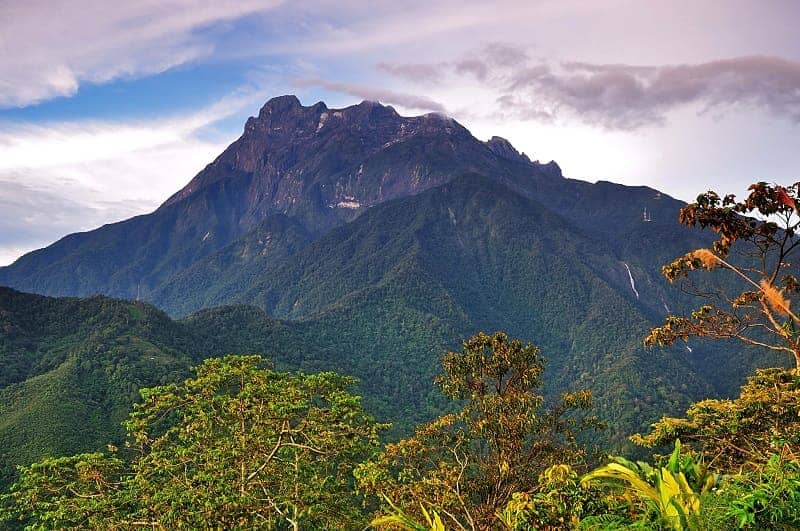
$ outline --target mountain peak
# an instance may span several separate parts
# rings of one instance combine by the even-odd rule
[[[511,160],[527,163],[531,162],[527,155],[519,153],[508,140],[499,136],[492,136],[486,143],[487,147],[495,154],[501,157]]]
[[[319,112],[324,112],[330,110],[343,113],[352,112],[372,112],[376,111],[382,114],[400,116],[392,106],[383,104],[376,100],[364,100],[357,104],[335,109],[329,109],[325,103],[321,101],[309,106],[304,106],[296,95],[290,94],[272,97],[263,105],[259,113],[259,117],[263,118],[268,115],[279,114],[292,111],[312,109]]]
[[[345,115],[350,116],[356,119],[367,119],[368,121],[383,120],[390,120],[395,121],[401,117],[392,106],[384,105],[375,100],[364,100],[358,104],[334,110]]]
[[[243,194],[246,198],[233,201],[245,211],[234,213],[242,227],[251,227],[267,213],[293,214],[314,211],[307,228],[315,230],[349,219],[360,209],[396,197],[412,194],[444,182],[468,170],[514,180],[562,176],[556,164],[538,165],[515,149],[509,141],[498,135],[483,143],[452,117],[439,113],[408,117],[400,116],[393,107],[370,99],[344,108],[329,108],[322,101],[305,107],[296,95],[283,95],[267,100],[256,117],[248,118],[242,135],[185,187],[162,205],[169,206],[202,190],[209,194],[204,201],[212,203],[222,194]]]
[[[561,169],[559,165],[553,160],[545,164],[540,164],[540,169],[547,175],[556,178],[563,178],[563,174]]]
[[[260,110],[259,116],[262,117],[269,114],[284,112],[295,109],[303,108],[303,107],[299,99],[294,95],[283,95],[269,99]]]
[[[357,107],[368,108],[377,107],[385,107],[377,100],[363,100],[358,104],[354,106]]]

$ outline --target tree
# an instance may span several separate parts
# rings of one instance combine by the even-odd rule
[[[737,339],[747,344],[792,354],[796,371],[800,371],[800,319],[791,309],[791,296],[800,293],[795,260],[800,239],[797,235],[800,220],[797,209],[797,202],[800,195],[800,183],[785,187],[761,182],[750,186],[750,193],[744,201],[737,202],[733,194],[721,198],[713,191],[700,195],[696,202],[681,208],[679,220],[685,225],[711,229],[718,237],[711,249],[699,249],[692,251],[663,267],[663,273],[670,282],[687,277],[691,270],[728,270],[738,282],[734,290],[722,288],[694,291],[710,301],[687,316],[669,316],[663,326],[653,329],[644,342],[648,345],[669,345],[680,339],[703,337],[719,339]]]
[[[125,528],[142,525],[158,528],[312,528],[319,529],[364,527],[352,479],[353,467],[377,449],[379,425],[363,412],[359,398],[347,392],[355,379],[331,373],[308,374],[271,371],[260,356],[229,356],[205,361],[197,370],[197,376],[181,383],[142,390],[142,399],[126,422],[129,459],[124,463],[115,457],[91,454],[53,463],[23,468],[9,496],[15,516],[27,515],[33,527],[56,522],[76,506],[85,522],[92,522],[92,527]]]
[[[19,527],[30,529],[90,529],[113,528],[109,523],[117,520],[119,514],[132,509],[122,492],[127,470],[126,463],[114,455],[97,452],[57,458],[47,458],[28,467],[20,467],[20,476],[7,493],[0,495],[0,527],[13,529]]]
[[[444,373],[436,378],[436,383],[447,397],[464,404],[460,411],[439,418],[418,428],[414,437],[387,445],[379,457],[357,468],[356,473],[360,488],[395,505],[384,508],[395,515],[398,507],[411,519],[423,522],[427,510],[440,516],[448,526],[457,529],[484,529],[492,526],[497,512],[503,508],[515,493],[531,487],[539,472],[556,463],[582,464],[587,453],[576,439],[581,429],[599,426],[594,417],[573,415],[592,406],[591,393],[586,390],[563,394],[559,403],[547,409],[543,407],[543,397],[537,393],[542,384],[544,360],[535,346],[514,340],[499,332],[491,336],[481,333],[464,342],[461,352],[449,352],[443,357]]]
[[[709,399],[692,404],[688,410],[685,418],[663,418],[654,424],[650,432],[645,435],[634,435],[631,439],[636,445],[652,448],[674,443],[678,438],[697,455],[703,455],[709,466],[726,470],[757,469],[764,465],[772,454],[780,454],[789,459],[800,460],[800,375],[778,368],[758,370],[741,389],[740,396],[733,399]]]

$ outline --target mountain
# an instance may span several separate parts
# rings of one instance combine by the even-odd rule
[[[662,415],[684,409],[691,400],[733,392],[755,365],[779,361],[762,352],[728,351],[728,346],[701,343],[669,350],[644,351],[641,338],[668,313],[684,312],[696,302],[662,279],[660,266],[689,249],[709,245],[707,236],[681,228],[676,219],[682,203],[650,188],[564,179],[557,164],[532,162],[499,136],[482,143],[454,120],[437,114],[402,118],[391,108],[370,101],[343,109],[329,109],[322,103],[304,107],[293,95],[272,99],[245,126],[244,133],[184,188],[150,214],[67,237],[0,270],[0,285],[52,296],[85,296],[99,293],[131,300],[138,292],[167,315],[146,304],[90,298],[69,304],[90,304],[85,317],[93,325],[59,337],[38,324],[27,335],[33,342],[0,353],[14,359],[15,375],[3,389],[41,389],[29,386],[67,364],[66,353],[82,349],[85,338],[137,337],[161,329],[146,344],[169,354],[172,365],[149,372],[134,362],[123,386],[108,380],[54,380],[47,387],[68,394],[88,386],[100,394],[79,398],[97,411],[103,400],[117,400],[114,411],[123,411],[135,388],[164,374],[171,378],[188,362],[230,352],[265,351],[287,366],[313,370],[329,369],[359,376],[367,408],[381,419],[395,422],[394,437],[448,408],[432,385],[441,354],[477,331],[502,330],[540,346],[548,361],[547,396],[576,387],[591,387],[614,443]],[[141,331],[115,317],[113,332],[90,316],[98,300],[116,309],[112,315],[126,315],[139,307],[155,313]],[[100,345],[101,360],[113,351],[138,359],[137,349],[124,342]],[[14,295],[13,312],[32,313],[24,296]],[[35,391],[16,391],[25,401],[35,399]],[[18,332],[11,332],[8,341],[16,345]],[[0,411],[0,423],[12,413]],[[166,316],[189,316],[174,322]]]
[[[336,111],[320,103],[304,108],[295,96],[282,96],[268,101],[256,117],[248,119],[242,136],[155,212],[85,233],[73,234],[44,249],[27,254],[8,267],[0,269],[0,284],[47,295],[85,296],[98,293],[131,298],[142,292],[146,297],[170,277],[254,231],[260,231],[271,216],[286,216],[314,237],[352,219],[369,207],[391,199],[411,195],[445,182],[468,171],[532,182],[561,174],[556,166],[532,163],[498,141],[480,142],[455,120],[436,114],[402,118],[391,108],[370,101]],[[274,239],[281,240],[284,234],[278,230]]]
[[[27,254],[8,267],[0,268],[0,284],[30,292],[58,296],[85,296],[99,293],[126,298],[141,296],[174,314],[185,315],[210,304],[234,300],[265,268],[275,264],[336,227],[351,221],[369,208],[393,199],[411,196],[470,172],[479,174],[522,195],[545,204],[552,211],[613,246],[627,245],[642,231],[641,210],[647,207],[654,221],[646,227],[650,233],[676,238],[675,214],[681,204],[646,187],[630,188],[602,182],[595,184],[563,178],[557,164],[532,162],[499,136],[482,143],[454,120],[437,114],[402,118],[391,108],[370,101],[335,111],[320,103],[305,108],[294,96],[282,96],[268,101],[256,117],[248,119],[242,136],[155,212],[85,233],[70,235],[44,249]],[[179,297],[170,295],[178,284],[190,289]],[[660,245],[647,256],[667,259]]]

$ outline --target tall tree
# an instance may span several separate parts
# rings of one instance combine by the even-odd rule
[[[653,425],[650,433],[644,435],[636,434],[631,439],[635,444],[649,448],[665,446],[680,438],[691,451],[704,455],[709,466],[729,470],[745,468],[758,468],[764,465],[771,455],[778,454],[794,460],[800,459],[800,375],[780,368],[757,369],[742,388],[739,396],[732,399],[709,399],[695,403],[687,410],[685,418],[664,417]]]
[[[800,372],[800,318],[791,308],[791,297],[800,293],[796,261],[800,242],[797,231],[800,226],[797,203],[800,192],[800,182],[786,187],[761,182],[750,186],[750,193],[744,201],[737,201],[734,195],[720,196],[712,191],[700,195],[697,200],[681,209],[679,222],[692,227],[710,228],[718,237],[711,249],[696,249],[664,266],[663,273],[668,280],[686,279],[691,270],[726,270],[734,275],[726,287],[695,289],[696,293],[709,301],[687,316],[669,316],[664,325],[653,329],[644,342],[649,345],[667,345],[693,336],[721,339],[737,339],[747,344],[790,354],[795,364],[795,370]],[[737,286],[730,290],[731,282]]]
[[[106,528],[146,525],[156,528],[293,528],[338,529],[364,526],[352,480],[353,467],[377,449],[379,426],[362,410],[360,398],[347,392],[355,379],[328,373],[310,375],[272,371],[259,356],[230,356],[206,361],[197,369],[197,376],[181,383],[142,390],[142,399],[126,422],[129,459],[125,465],[119,458],[93,454],[25,467],[6,501],[12,503],[6,514],[27,519],[31,526],[70,527],[75,507],[80,510],[79,521]]]
[[[448,352],[444,358],[444,373],[435,380],[446,396],[464,404],[459,412],[443,416],[418,428],[413,437],[387,446],[379,457],[358,468],[356,472],[361,488],[390,502],[389,512],[398,507],[422,521],[428,508],[440,515],[453,529],[483,529],[493,526],[496,512],[505,506],[514,493],[531,487],[539,472],[556,463],[582,463],[586,452],[576,439],[579,429],[598,425],[593,416],[572,414],[591,407],[591,393],[585,390],[564,394],[559,402],[550,408],[543,408],[543,398],[538,392],[542,384],[544,360],[537,348],[499,332],[491,335],[481,333],[464,342],[461,352]]]

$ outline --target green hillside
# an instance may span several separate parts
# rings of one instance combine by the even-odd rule
[[[3,477],[8,478],[14,464],[26,463],[45,455],[59,455],[99,447],[122,436],[121,420],[125,418],[141,387],[172,381],[188,373],[192,338],[165,315],[149,305],[116,301],[103,297],[84,299],[60,299],[24,294],[3,288],[0,293],[0,446],[3,450],[0,461]]]
[[[173,300],[183,299],[188,306],[218,302],[239,304],[200,311],[177,322],[148,304],[95,297],[84,299],[57,299],[4,290],[0,291],[0,438],[4,474],[9,475],[12,465],[41,457],[94,449],[121,436],[120,423],[142,387],[176,380],[201,359],[232,353],[264,353],[281,369],[330,370],[358,376],[366,408],[378,418],[395,424],[388,437],[397,437],[450,408],[431,383],[440,366],[440,355],[477,331],[503,330],[540,346],[548,361],[547,396],[584,387],[594,390],[598,415],[611,426],[606,435],[617,447],[625,444],[625,437],[663,415],[679,411],[695,400],[730,393],[758,363],[772,366],[784,360],[740,350],[735,363],[720,364],[728,346],[694,342],[691,349],[644,350],[641,340],[664,316],[663,304],[680,311],[686,298],[655,275],[652,255],[608,244],[580,219],[573,222],[515,191],[476,175],[469,175],[424,193],[375,206],[353,221],[308,244],[297,226],[278,217],[265,225],[254,241],[278,231],[286,237],[270,239],[280,257],[268,263],[256,260],[226,261],[233,255],[259,256],[243,244],[235,253],[215,255],[212,263],[225,271],[231,287],[217,292],[220,299],[193,301],[203,277],[187,276],[173,288]],[[615,229],[628,231],[631,246],[658,248],[652,254],[679,254],[661,234],[662,227],[640,223]],[[633,291],[623,261],[636,277],[638,296]]]
[[[615,273],[622,267],[613,250],[537,203],[478,176],[468,176],[418,196],[375,207],[356,220],[309,245],[279,267],[264,273],[263,280],[237,300],[264,307],[269,314],[297,321],[304,337],[318,344],[320,350],[339,354],[328,368],[361,377],[368,397],[378,396],[386,400],[375,409],[393,420],[419,422],[431,413],[431,379],[439,367],[439,355],[476,331],[501,329],[539,345],[548,357],[548,391],[554,393],[585,385],[594,389],[602,417],[609,419],[616,442],[662,413],[684,407],[694,398],[715,393],[708,377],[692,369],[685,350],[645,352],[640,340],[655,322],[648,307],[637,303],[626,278],[621,281]],[[402,416],[390,415],[400,405]]]
[[[303,356],[312,356],[311,351],[284,326],[252,308],[226,308],[202,313],[183,322],[174,321],[161,311],[147,304],[96,297],[86,299],[54,298],[22,293],[0,287],[0,455],[0,484],[8,480],[15,465],[28,463],[47,455],[54,456],[102,448],[110,441],[119,441],[123,434],[121,422],[128,414],[141,388],[177,381],[187,375],[191,366],[212,355],[237,351],[263,352],[273,358],[279,366],[304,366]]]

